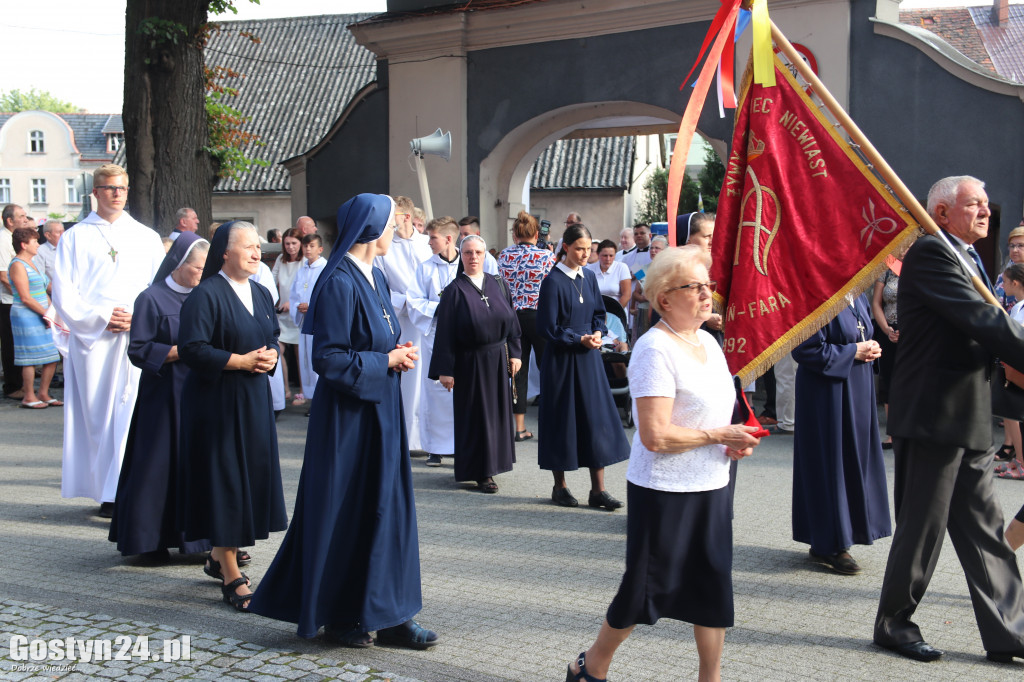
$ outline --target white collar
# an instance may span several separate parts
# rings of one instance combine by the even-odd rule
[[[571,279],[580,278],[584,278],[582,268],[572,269],[565,265],[564,261],[560,261],[555,265],[559,269]]]
[[[373,266],[372,264],[368,264],[356,258],[350,253],[346,253],[344,256],[357,266],[361,273],[365,276],[371,287],[376,288],[372,272]]]
[[[948,235],[958,243],[961,247],[965,249],[972,248],[972,246],[959,237],[955,235],[950,232],[947,232]]]
[[[191,292],[192,288],[183,286],[174,281],[170,274],[165,277],[164,283],[173,291],[178,293],[187,294]]]

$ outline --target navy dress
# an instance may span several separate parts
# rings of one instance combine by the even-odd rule
[[[129,360],[142,370],[135,409],[132,419],[118,484],[109,538],[124,556],[134,555],[177,547],[182,553],[209,552],[210,544],[206,539],[188,543],[178,528],[177,491],[181,394],[188,368],[182,361],[164,363],[170,348],[178,343],[180,310],[188,294],[173,290],[163,281],[158,281],[140,293],[135,302],[128,351]]]
[[[892,535],[885,469],[878,428],[872,364],[855,360],[856,342],[872,338],[872,317],[866,296],[855,300],[855,309],[846,306],[832,321],[793,351],[793,358],[797,361],[793,482],[792,520],[794,541],[808,543],[815,554],[828,555],[841,552],[856,544],[871,544],[874,540]]]
[[[244,354],[264,346],[278,350],[278,323],[269,291],[249,280],[254,312],[250,314],[224,277],[219,274],[204,280],[191,292],[182,307],[180,317],[179,356],[190,369],[184,383],[181,402],[179,520],[187,541],[207,539],[216,547],[245,547],[287,527],[276,432],[268,375],[224,368],[232,353]]]
[[[455,422],[454,472],[456,481],[480,481],[512,470],[515,459],[513,406],[507,358],[521,358],[520,327],[508,292],[493,276],[484,274],[482,294],[489,298],[484,302],[479,291],[466,274],[461,274],[445,289],[435,315],[437,325],[428,377],[436,381],[442,374],[456,379],[453,394]]]
[[[606,313],[595,275],[583,267],[584,282],[574,282],[557,266],[542,283],[538,305],[537,328],[548,343],[541,361],[538,460],[539,468],[556,471],[574,471],[581,467],[602,468],[628,459],[630,449],[604,370],[599,350],[584,348],[579,337],[598,331],[608,333],[604,321]],[[584,301],[580,303],[580,288]]]
[[[322,624],[369,632],[405,623],[421,610],[420,567],[413,485],[398,372],[388,369],[388,352],[395,348],[400,332],[382,271],[373,268],[376,291],[355,264],[346,257],[326,276],[314,308],[313,367],[320,376],[312,404],[303,463],[292,523],[279,551],[251,601],[249,610],[264,616],[298,624],[298,635],[313,638]],[[383,314],[390,315],[391,329]]]

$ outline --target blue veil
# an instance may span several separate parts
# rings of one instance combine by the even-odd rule
[[[301,333],[312,335],[314,331],[315,310],[321,289],[330,276],[342,263],[349,249],[357,243],[369,243],[378,239],[394,216],[395,203],[388,195],[364,193],[356,196],[344,203],[337,211],[337,224],[338,236],[332,248],[331,256],[314,286]]]
[[[195,244],[207,241],[193,232],[181,232],[168,251],[155,276],[153,282],[162,282],[170,274],[184,263]]]

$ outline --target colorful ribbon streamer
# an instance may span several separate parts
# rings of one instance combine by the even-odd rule
[[[681,192],[687,157],[699,116],[704,106],[712,77],[718,74],[720,86],[719,96],[721,105],[728,108],[736,108],[734,81],[734,49],[725,49],[726,43],[734,41],[739,27],[737,21],[742,4],[749,4],[751,11],[755,82],[768,86],[775,86],[771,31],[766,0],[722,0],[722,4],[715,16],[701,46],[697,59],[680,86],[681,91],[707,52],[707,58],[694,86],[680,125],[669,170],[668,191],[668,235],[671,246],[678,243],[675,227],[678,199]]]

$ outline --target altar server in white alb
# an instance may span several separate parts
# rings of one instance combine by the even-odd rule
[[[100,515],[111,515],[141,371],[130,363],[127,354],[134,301],[140,292],[149,286],[165,255],[159,234],[135,220],[124,210],[128,196],[128,177],[122,167],[107,163],[94,171],[94,194],[98,208],[68,231],[58,243],[53,284],[53,305],[70,332],[65,368],[65,407],[62,488],[62,497],[89,497],[101,503]]]
[[[281,366],[282,359],[279,353],[276,372],[270,373],[269,380],[272,397],[272,404],[275,414],[285,409],[286,405],[285,388]],[[278,288],[271,269],[262,261],[258,265],[257,273],[249,278],[267,289],[276,310],[279,299]]]
[[[310,298],[317,280],[327,262],[322,256],[324,250],[321,237],[315,233],[305,235],[302,239],[302,249],[304,257],[293,281],[289,299],[290,303],[290,313],[295,324],[302,329]],[[319,376],[314,372],[312,364],[312,335],[301,333],[297,347],[302,389],[302,396],[307,400],[312,399]]]
[[[386,255],[376,257],[374,263],[383,272],[388,284],[391,299],[401,331],[399,345],[411,342],[415,346],[421,346],[421,334],[410,318],[407,295],[420,263],[429,259],[432,254],[427,235],[419,233],[413,224],[414,203],[407,197],[399,196],[394,199],[396,206],[396,230],[391,246]],[[419,361],[414,368],[403,373],[401,379],[401,393],[409,447],[410,451],[422,449],[419,431],[419,402],[425,365]]]
[[[420,351],[420,366],[428,369],[432,355],[436,325],[434,316],[443,291],[457,276],[459,260],[456,244],[460,228],[453,218],[447,216],[431,220],[427,229],[432,256],[418,266],[416,276],[409,289],[407,297],[410,318],[421,334]],[[441,466],[441,455],[454,456],[454,417],[453,396],[439,381],[429,380],[425,368],[422,373],[422,387],[419,410],[420,447],[428,453],[427,466]]]

